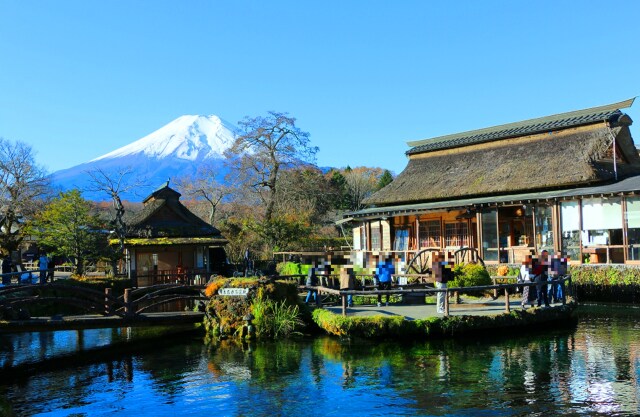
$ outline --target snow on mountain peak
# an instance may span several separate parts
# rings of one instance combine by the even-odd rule
[[[134,142],[94,159],[90,162],[107,159],[111,159],[131,155],[141,154],[158,159],[171,156],[181,159],[193,161],[200,159],[212,157],[221,158],[226,150],[231,147],[237,135],[236,130],[233,126],[214,115],[205,116],[193,115],[183,115],[150,134]]]

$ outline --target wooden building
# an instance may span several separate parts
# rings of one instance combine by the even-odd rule
[[[208,274],[215,271],[216,263],[224,263],[224,246],[227,242],[217,229],[204,221],[187,209],[179,200],[180,194],[169,187],[168,182],[143,200],[143,209],[132,219],[125,243],[127,257],[131,278],[136,280],[138,287],[157,283],[181,281],[181,282],[202,283],[208,279]]]
[[[368,208],[349,214],[347,218],[353,224],[354,251],[358,260],[366,259],[368,253],[395,252],[406,265],[421,250],[432,248],[451,252],[463,247],[476,248],[486,263],[520,263],[525,255],[538,253],[545,249],[570,256],[572,262],[611,263],[631,263],[640,261],[640,159],[629,130],[632,120],[620,110],[632,106],[632,99],[624,102],[409,143],[407,168],[388,185],[367,199]]]

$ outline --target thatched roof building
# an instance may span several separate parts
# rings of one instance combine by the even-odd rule
[[[202,284],[208,279],[207,273],[219,271],[224,265],[226,256],[223,247],[228,241],[221,234],[219,230],[204,221],[190,211],[179,201],[180,193],[170,188],[168,182],[151,194],[143,201],[144,207],[129,223],[129,229],[125,241],[128,262],[128,270],[131,277],[139,287],[161,283],[174,282]]]
[[[146,198],[143,202],[144,208],[131,219],[127,239],[129,243],[145,244],[160,244],[165,241],[165,244],[194,242],[202,243],[223,244],[227,243],[226,239],[222,237],[219,230],[204,221],[187,209],[179,200],[181,194],[170,188],[167,182]]]
[[[384,252],[394,253],[398,260],[397,270],[415,273],[424,273],[429,257],[442,250],[457,259],[458,254],[474,253],[486,262],[519,264],[527,256],[547,251],[569,257],[571,262],[608,263],[640,263],[640,159],[629,130],[632,120],[619,109],[632,106],[633,99],[618,103],[408,143],[408,166],[390,184],[365,200],[369,207],[346,215],[342,223],[351,222],[353,234],[352,259],[365,268],[371,256]]]
[[[633,99],[624,102],[472,131],[407,143],[412,147],[406,153],[410,160],[404,171],[390,184],[364,201],[370,205],[383,206],[517,193],[597,185],[640,174],[640,160],[629,131],[631,119],[618,109],[628,107],[633,103]],[[615,137],[615,152],[611,145]],[[614,151],[616,162],[614,166]]]

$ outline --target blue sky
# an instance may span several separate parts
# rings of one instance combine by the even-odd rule
[[[143,1],[65,1],[0,0],[0,137],[27,142],[35,149],[37,160],[51,172],[80,164],[138,139],[184,114],[215,114],[234,124],[247,116],[263,115],[270,110],[289,112],[320,150],[317,163],[322,166],[380,166],[398,173],[406,166],[406,142],[621,101],[640,94],[640,1],[597,2],[593,1],[469,1],[447,2],[413,1]],[[636,122],[631,132],[640,142],[640,101],[626,111]]]

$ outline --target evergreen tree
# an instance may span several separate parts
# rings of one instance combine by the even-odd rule
[[[377,190],[380,190],[393,181],[393,177],[390,171],[386,169],[380,178],[377,185]]]

